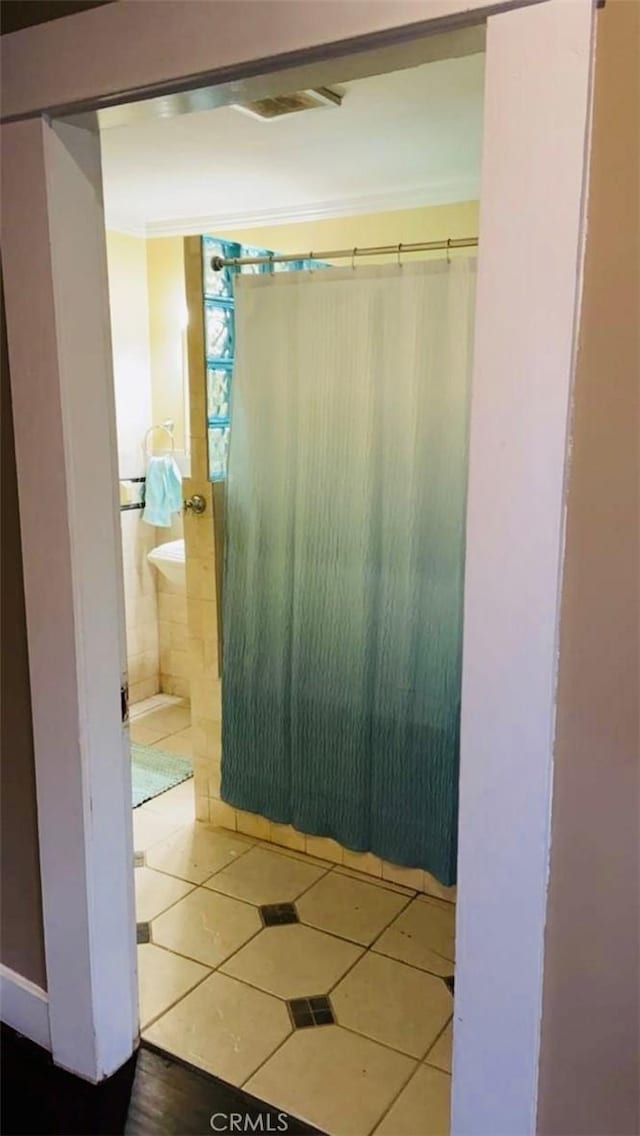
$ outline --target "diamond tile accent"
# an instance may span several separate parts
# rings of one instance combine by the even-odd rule
[[[259,910],[263,922],[266,927],[296,923],[300,921],[294,904],[290,903],[282,903],[280,904],[270,904],[262,905]]]
[[[138,922],[136,926],[137,938],[137,944],[145,944],[150,942],[150,926],[148,922]]]
[[[330,1000],[326,995],[292,999],[288,1001],[289,1010],[296,1029],[323,1025],[334,1024],[335,1020]]]

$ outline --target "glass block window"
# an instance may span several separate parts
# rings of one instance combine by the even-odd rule
[[[233,361],[234,353],[234,323],[233,302],[228,300],[215,300],[205,299],[205,338],[207,361],[213,365],[220,361]]]
[[[230,426],[221,427],[208,427],[209,480],[214,481],[224,480],[226,476],[227,461]]]
[[[231,363],[225,366],[220,363],[217,365],[207,364],[207,402],[209,426],[225,426],[229,424],[229,403],[230,395]]]
[[[205,330],[209,480],[214,481],[225,480],[230,428],[230,400],[235,350],[234,327],[234,300],[233,281],[239,269],[230,265],[216,272],[211,266],[212,257],[217,256],[225,259],[255,256],[268,256],[270,251],[205,235],[202,239],[203,265],[203,287]],[[291,262],[242,266],[241,271],[254,274],[309,269],[312,264],[308,259]],[[328,266],[313,262],[313,269]]]

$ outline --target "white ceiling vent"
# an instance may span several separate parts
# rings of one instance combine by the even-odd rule
[[[268,97],[243,104],[233,104],[235,109],[254,118],[264,121],[269,121],[287,115],[320,107],[334,106],[338,108],[341,104],[343,96],[327,87],[318,88],[295,92],[287,95]]]

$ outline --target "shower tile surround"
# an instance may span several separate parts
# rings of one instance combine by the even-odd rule
[[[140,1014],[142,1036],[151,1043],[303,1119],[332,1136],[358,1136],[426,1132],[443,1136],[448,1132],[452,1034],[453,904],[421,896],[414,890],[242,834],[184,822],[184,784],[136,809],[136,887],[139,927]],[[287,914],[287,922],[265,920],[265,906],[275,900],[274,886],[279,889],[278,914]],[[405,960],[404,925],[412,927],[413,964]],[[437,957],[446,979],[432,969],[430,959],[435,950]]]
[[[129,698],[130,705],[134,705],[160,692],[186,699],[190,696],[189,678],[191,663],[188,639],[187,602],[183,590],[170,582],[147,561],[148,553],[161,542],[182,538],[182,519],[177,517],[169,529],[156,528],[143,522],[141,504],[121,504],[121,528],[125,601]]]
[[[184,699],[190,699],[190,683],[191,663],[188,628],[186,595],[184,589],[168,580],[162,573],[156,572],[157,603],[158,607],[159,669],[160,691]],[[182,539],[184,531],[182,516],[174,518],[171,528],[156,529],[157,543]]]
[[[407,868],[392,864],[369,852],[358,853],[344,847],[331,838],[304,834],[287,825],[277,824],[264,817],[237,809],[222,800],[220,795],[221,707],[218,654],[218,640],[212,483],[209,479],[209,463],[207,431],[207,403],[203,303],[203,258],[201,237],[187,237],[184,243],[187,306],[189,311],[188,353],[190,385],[191,478],[184,483],[184,496],[199,492],[207,500],[207,510],[200,518],[186,513],[184,522],[187,551],[187,601],[191,662],[191,708],[197,819],[257,839],[394,884],[446,900],[455,900],[456,888],[443,886],[429,873],[417,868]]]
[[[147,554],[156,544],[156,529],[142,522],[140,509],[121,508],[120,520],[121,526],[127,645],[127,660],[130,703],[136,703],[152,696],[160,691],[159,666],[158,612],[155,571],[147,560]]]

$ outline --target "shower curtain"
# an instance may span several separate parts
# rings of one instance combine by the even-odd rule
[[[222,798],[236,806],[402,865],[423,867],[447,885],[455,881],[467,441],[476,259],[239,277],[236,282],[236,355],[227,490],[227,535],[224,594]]]

